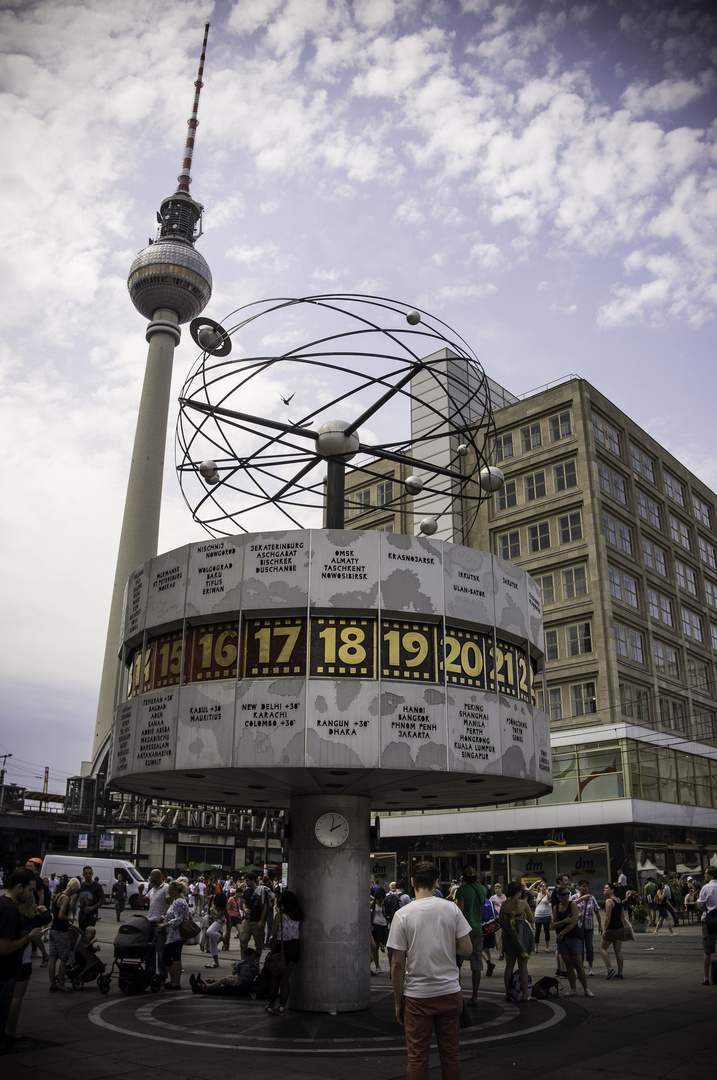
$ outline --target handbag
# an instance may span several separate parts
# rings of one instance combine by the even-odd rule
[[[714,908],[705,912],[704,925],[707,933],[711,935],[717,933],[717,908]]]
[[[201,933],[201,929],[199,925],[190,919],[188,919],[181,923],[178,928],[179,936],[182,941],[186,941],[196,937]]]
[[[473,1025],[474,1022],[465,1000],[463,998],[463,1007],[462,1012],[459,1018],[459,1028],[467,1028]]]
[[[282,974],[286,969],[286,961],[283,946],[283,922],[280,915],[279,927],[280,935],[279,941],[275,944],[274,951],[271,953],[266,962],[266,968],[273,974]]]

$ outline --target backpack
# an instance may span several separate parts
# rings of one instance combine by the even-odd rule
[[[499,928],[499,924],[496,912],[491,899],[487,898],[483,905],[481,914],[482,928],[483,934],[489,934],[494,932]]]
[[[400,906],[400,895],[393,892],[386,893],[383,906],[384,914],[388,923]]]
[[[519,972],[516,970],[513,974],[507,992],[507,996],[513,1001],[518,1003],[523,1001],[521,981]],[[528,981],[529,995],[532,994],[532,982],[530,973],[528,973]]]
[[[560,997],[561,993],[561,986],[557,978],[548,976],[543,976],[532,988],[532,997],[541,1000]]]
[[[249,901],[249,921],[256,922],[260,920],[262,911],[264,904],[268,902],[267,895],[268,889],[262,885],[258,885]]]

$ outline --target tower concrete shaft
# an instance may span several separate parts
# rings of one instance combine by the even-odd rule
[[[157,553],[166,437],[174,352],[181,335],[176,312],[166,309],[159,309],[147,327],[146,336],[149,346],[132,456],[114,581],[93,745],[93,761],[97,758],[111,729],[120,672],[118,656],[125,588],[130,574],[145,561]]]

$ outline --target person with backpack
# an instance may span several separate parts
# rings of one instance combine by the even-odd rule
[[[245,877],[247,886],[242,899],[242,905],[246,916],[240,927],[240,941],[242,956],[244,958],[249,942],[253,938],[257,961],[260,961],[264,943],[264,930],[267,914],[269,908],[268,891],[265,886],[259,884],[258,875],[248,872]]]
[[[470,936],[473,949],[470,958],[470,965],[472,980],[472,995],[468,1002],[469,1006],[478,1006],[477,997],[480,985],[482,968],[483,934],[482,912],[487,896],[487,889],[477,881],[477,872],[475,867],[467,864],[463,870],[462,883],[454,895],[455,902],[471,927]],[[462,956],[458,962],[459,968],[462,963]]]

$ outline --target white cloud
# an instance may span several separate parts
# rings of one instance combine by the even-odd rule
[[[690,80],[670,79],[664,80],[655,85],[633,84],[624,91],[622,98],[623,105],[633,116],[638,117],[651,113],[666,113],[679,110],[714,90],[715,78],[713,71],[706,71],[697,79]]]

